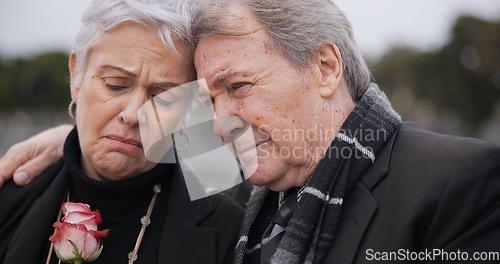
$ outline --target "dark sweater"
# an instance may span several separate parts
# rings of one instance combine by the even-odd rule
[[[89,204],[92,210],[99,210],[102,216],[103,222],[97,229],[110,229],[108,235],[103,241],[103,250],[101,255],[94,263],[127,263],[129,254],[134,248],[141,226],[140,219],[145,215],[154,193],[153,186],[158,183],[162,184],[162,191],[159,195],[151,217],[151,223],[147,228],[139,250],[137,263],[156,263],[163,225],[167,209],[167,203],[169,183],[169,165],[159,165],[145,173],[126,180],[115,182],[107,182],[94,180],[83,173],[81,166],[81,151],[77,133],[74,129],[67,138],[64,149],[64,160],[72,179],[69,189],[70,201]],[[54,253],[51,263],[57,263],[57,259]]]

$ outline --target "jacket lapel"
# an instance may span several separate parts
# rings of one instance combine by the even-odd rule
[[[207,227],[203,227],[204,221],[213,211],[213,207],[210,197],[192,201],[190,199],[184,179],[179,164],[175,165],[175,172],[172,178],[172,183],[169,189],[168,211],[163,229],[159,252],[158,263],[216,263],[216,235],[215,228]]]
[[[47,256],[49,243],[48,240],[53,230],[52,225],[56,220],[66,188],[69,177],[66,167],[63,166],[52,183],[48,186],[46,190],[33,204],[31,208],[25,215],[11,241],[8,252],[5,259],[5,264],[24,263],[40,263],[40,256]],[[46,237],[46,240],[40,242],[40,237]],[[47,252],[42,251],[47,250]]]
[[[373,165],[356,185],[345,201],[342,210],[337,235],[331,248],[327,254],[323,263],[354,263],[356,259],[358,249],[361,243],[363,237],[372,219],[376,213],[378,205],[371,193],[372,189],[387,175],[389,169],[389,165],[392,149],[397,133],[388,141],[386,146],[381,152]]]
[[[358,183],[353,190],[345,204],[342,212],[337,234],[333,244],[326,257],[324,263],[353,263],[358,248],[364,233],[377,209],[377,204],[367,189],[363,185]]]

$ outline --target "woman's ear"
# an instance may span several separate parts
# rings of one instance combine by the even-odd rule
[[[337,46],[333,43],[327,43],[320,48],[317,54],[317,61],[321,75],[321,80],[319,92],[321,97],[328,98],[334,95],[337,89],[340,84],[343,77],[342,58],[339,50]]]
[[[68,64],[70,75],[70,83],[71,97],[74,102],[77,102],[78,96],[80,89],[80,82],[82,81],[77,79],[78,73],[77,62],[76,55],[73,51],[70,55],[70,56]]]

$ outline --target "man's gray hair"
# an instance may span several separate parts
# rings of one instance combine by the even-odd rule
[[[342,11],[330,0],[201,0],[197,0],[195,7],[193,32],[197,40],[206,36],[221,35],[244,35],[252,32],[240,32],[241,25],[235,24],[228,9],[237,4],[241,4],[250,8],[269,34],[271,42],[278,50],[282,52],[288,60],[298,68],[310,67],[313,54],[326,44],[332,42],[337,45],[341,53],[344,76],[354,101],[359,101],[371,82],[371,74],[355,42],[351,24]]]
[[[77,73],[76,80],[80,83],[88,58],[89,52],[100,36],[102,32],[111,30],[123,23],[128,22],[132,22],[144,25],[156,30],[165,47],[179,54],[174,45],[174,40],[180,40],[192,46],[193,42],[191,27],[191,18],[189,1],[183,0],[94,0],[83,14],[82,25],[77,35],[73,50],[77,58]]]

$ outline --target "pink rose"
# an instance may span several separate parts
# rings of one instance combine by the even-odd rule
[[[102,221],[101,214],[97,211],[92,212],[87,204],[75,203],[66,202],[62,205],[62,209],[66,216],[62,218],[63,223],[57,222],[52,225],[56,228],[56,232],[48,239],[54,244],[55,251],[60,260],[75,263],[80,263],[83,261],[89,262],[95,260],[100,254],[102,250],[101,238],[106,237],[109,230],[98,231],[97,227]]]
[[[63,203],[62,207],[65,217],[61,218],[63,222],[74,224],[82,224],[86,226],[88,230],[97,230],[97,225],[102,224],[102,219],[100,214],[97,210],[93,212],[90,210],[90,206],[86,204],[66,202],[67,203]]]

